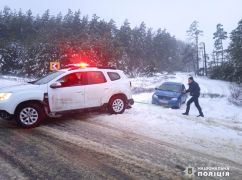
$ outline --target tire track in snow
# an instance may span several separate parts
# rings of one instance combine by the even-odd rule
[[[124,179],[181,179],[171,170],[164,171],[161,167],[153,165],[148,161],[125,155],[113,148],[106,147],[99,143],[93,142],[81,136],[73,136],[71,132],[61,131],[60,132],[58,124],[51,127],[44,126],[35,129],[27,130],[19,129],[13,126],[4,129],[4,125],[0,123],[3,130],[0,134],[2,138],[4,133],[7,138],[0,139],[0,157],[5,158],[6,161],[12,158],[11,165],[23,173],[27,178],[42,179]]]
[[[105,132],[109,132],[110,136],[109,138],[117,140],[121,137],[125,139],[122,141],[128,141],[128,146],[124,146],[119,144],[120,142],[117,143],[113,142],[112,145],[113,146],[126,154],[131,154],[132,156],[136,156],[141,157],[145,159],[149,159],[152,163],[157,164],[166,164],[170,169],[178,167],[186,167],[188,160],[192,158],[198,166],[202,164],[206,165],[206,163],[213,164],[217,166],[220,164],[221,166],[226,164],[231,167],[237,175],[242,175],[241,171],[242,165],[224,158],[221,158],[206,154],[202,153],[192,150],[180,147],[176,145],[168,143],[131,132],[122,130],[118,128],[111,127],[106,125],[95,122],[85,121],[78,121],[74,121],[68,122],[67,127],[71,129],[67,131],[72,133],[81,130],[88,129],[87,126],[95,132],[103,132],[94,136],[108,138],[101,134]],[[104,144],[108,146],[109,141],[104,141],[100,140],[99,143]],[[98,140],[90,136],[90,140],[95,142]],[[127,149],[133,151],[135,152],[126,151]],[[84,126],[83,129],[78,127]],[[159,159],[156,161],[152,158]],[[165,152],[161,154],[157,152]],[[178,157],[176,156],[178,153]]]
[[[122,130],[118,128],[100,123],[96,122],[86,122],[84,123],[89,123],[91,124],[100,126],[112,130],[120,131],[123,133],[131,136],[135,139],[140,139],[140,140],[149,142],[155,144],[164,145],[171,148],[176,149],[178,149],[184,152],[189,152],[192,154],[197,155],[199,156],[208,158],[215,161],[220,161],[228,163],[231,165],[235,165],[240,168],[242,169],[242,164],[240,164],[231,160],[224,158],[217,157],[206,154],[189,149],[181,147],[177,145],[172,144],[167,142],[155,139],[154,139],[150,137],[138,134],[137,134],[133,132],[126,131],[122,129]]]

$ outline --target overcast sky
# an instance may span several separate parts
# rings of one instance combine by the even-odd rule
[[[151,27],[156,31],[158,28],[165,29],[173,35],[182,40],[187,40],[186,31],[194,20],[199,21],[200,30],[201,28],[204,32],[204,36],[200,39],[206,43],[208,51],[212,53],[213,45],[213,34],[216,29],[216,24],[220,23],[224,25],[224,29],[228,32],[230,32],[237,27],[238,21],[242,19],[242,0],[37,0],[0,0],[0,8],[3,9],[4,5],[17,10],[21,8],[24,11],[31,9],[34,14],[42,14],[46,9],[50,9],[52,16],[59,12],[66,13],[68,8],[74,11],[80,9],[83,15],[87,15],[92,16],[94,13],[102,19],[108,20],[113,19],[119,27],[124,21],[127,18],[133,27],[144,21],[147,27]]]

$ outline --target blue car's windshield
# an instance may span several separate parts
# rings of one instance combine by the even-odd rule
[[[177,92],[181,92],[181,85],[173,84],[163,84],[158,88],[159,90],[168,91]]]
[[[32,84],[39,85],[45,84],[49,82],[60,75],[64,73],[64,71],[56,71],[54,72],[53,72],[45,76],[40,79],[33,82],[34,83]]]

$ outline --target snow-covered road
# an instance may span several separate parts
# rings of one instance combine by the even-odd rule
[[[136,166],[140,163],[141,169],[150,173],[157,177],[158,173],[150,170],[159,167],[163,170],[167,169],[167,178],[172,174],[177,177],[182,173],[178,171],[169,169],[177,165],[184,167],[190,165],[194,167],[201,166],[229,166],[234,172],[234,179],[239,179],[238,173],[242,176],[242,116],[241,107],[236,107],[228,102],[228,97],[230,94],[230,84],[224,81],[212,80],[203,77],[195,78],[202,90],[202,94],[200,102],[206,118],[196,118],[198,113],[194,105],[192,105],[190,116],[183,116],[185,105],[180,109],[173,109],[157,106],[151,104],[152,89],[159,85],[165,81],[175,81],[187,83],[188,74],[184,73],[178,73],[173,75],[168,75],[162,74],[155,77],[143,77],[132,79],[132,84],[134,88],[143,90],[139,93],[134,94],[135,103],[132,109],[126,110],[124,114],[118,115],[111,115],[104,113],[91,113],[72,116],[54,120],[49,120],[40,127],[28,132],[16,130],[16,132],[12,132],[12,124],[8,125],[8,122],[0,123],[2,130],[15,134],[25,139],[28,144],[27,135],[32,133],[35,141],[45,141],[45,139],[37,139],[36,133],[45,134],[49,139],[56,138],[63,142],[69,142],[75,145],[94,151],[111,156],[115,156],[115,164],[121,159],[127,164]],[[17,83],[15,79],[6,79],[1,79],[1,87]],[[136,177],[140,177],[142,173],[132,174],[134,171],[126,166],[125,170],[121,168],[117,171],[128,172]],[[7,139],[2,139],[3,148],[7,143]],[[90,155],[90,161],[94,160]],[[73,158],[77,158],[73,153]],[[107,164],[112,164],[110,160]],[[75,162],[79,165],[79,162]]]

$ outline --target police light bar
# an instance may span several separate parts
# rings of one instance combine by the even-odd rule
[[[78,67],[84,68],[89,66],[89,64],[85,63],[81,63],[77,65],[80,66]]]
[[[115,67],[111,67],[97,66],[90,66],[89,64],[85,63],[81,63],[77,64],[69,64],[63,67],[65,68],[69,68],[69,70],[80,69],[89,67],[90,68],[106,69],[118,69]]]
[[[66,68],[85,68],[89,66],[89,64],[85,63],[81,63],[77,64],[70,64],[63,66]]]

